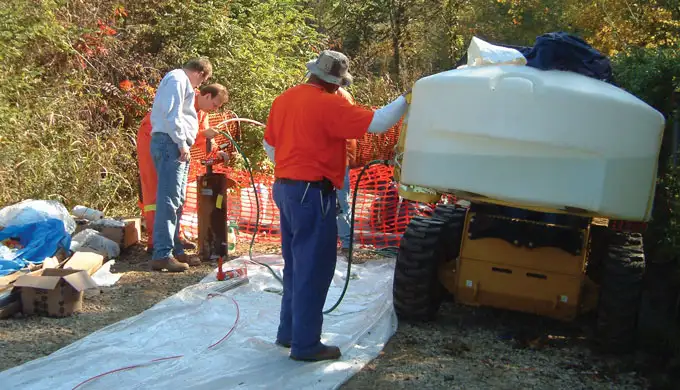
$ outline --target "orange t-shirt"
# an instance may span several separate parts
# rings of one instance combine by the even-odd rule
[[[366,134],[374,115],[373,111],[354,105],[338,94],[332,94],[315,85],[303,84],[289,89],[274,100],[270,111],[264,136],[266,142],[275,149],[275,177],[308,181],[317,181],[328,178],[338,190],[343,187],[346,162],[346,140],[359,138]]]
[[[349,139],[345,142],[347,142],[347,150],[346,165],[350,166],[350,168],[354,168],[356,164],[357,144],[357,139]],[[351,94],[343,88],[339,88],[336,93],[344,98],[354,106],[355,102]]]
[[[206,138],[202,132],[210,127],[209,120],[209,116],[207,112],[199,110],[197,107],[196,109],[198,116],[198,122],[199,126],[198,128],[198,132],[196,136],[195,141],[191,148],[192,149],[204,152],[206,151]],[[216,147],[213,143],[213,149]]]

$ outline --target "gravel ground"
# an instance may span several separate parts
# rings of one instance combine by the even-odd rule
[[[621,358],[596,355],[588,344],[589,337],[587,324],[560,324],[542,318],[497,310],[467,308],[448,302],[443,305],[439,319],[435,322],[421,325],[402,324],[379,358],[372,362],[341,388],[346,390],[363,389],[540,389],[632,389],[651,388],[647,380],[635,371],[645,362],[640,356]],[[0,371],[49,354],[103,327],[139,313],[187,286],[198,282],[213,269],[213,265],[202,265],[182,274],[150,273],[146,265],[147,256],[139,245],[125,253],[114,267],[114,272],[124,272],[123,276],[117,284],[85,299],[83,312],[64,319],[18,316],[0,322]],[[280,247],[270,244],[257,244],[253,253],[278,253]],[[233,256],[240,256],[247,245],[243,244]]]
[[[649,388],[648,382],[634,371],[637,362],[634,358],[622,359],[594,355],[587,343],[587,333],[576,325],[570,327],[537,317],[495,310],[471,308],[445,303],[436,322],[418,325],[400,324],[396,334],[387,345],[380,357],[369,364],[343,387],[344,390],[367,389],[509,389],[640,389]]]

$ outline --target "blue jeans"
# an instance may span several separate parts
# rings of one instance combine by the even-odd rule
[[[336,251],[337,233],[335,218],[336,195],[334,191],[324,195],[320,189],[312,188],[301,182],[293,184],[275,182],[273,189],[273,197],[279,209],[280,215],[281,244],[284,261],[283,278],[283,294],[277,338],[279,342],[291,344],[291,356],[298,358],[305,358],[313,356],[323,348],[320,340],[323,320],[323,308],[335,269],[337,257]]]
[[[341,247],[347,249],[350,245],[350,225],[351,219],[350,196],[349,166],[347,167],[345,173],[344,184],[342,189],[337,190],[337,199],[340,209],[340,211],[337,216],[337,225],[338,235],[341,242]]]
[[[180,220],[184,203],[186,198],[186,188],[189,164],[178,160],[180,155],[178,146],[169,135],[161,133],[153,133],[151,141],[151,153],[158,178],[156,209],[153,236],[154,249],[152,259],[160,259],[169,257],[173,254],[179,255],[184,253],[184,249],[179,237]]]

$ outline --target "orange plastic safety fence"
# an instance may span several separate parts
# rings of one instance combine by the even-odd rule
[[[363,166],[369,162],[376,159],[391,160],[395,154],[395,147],[398,141],[402,122],[401,120],[393,128],[382,134],[367,134],[357,141],[357,166]]]
[[[355,243],[360,246],[378,248],[397,246],[402,235],[411,218],[417,215],[431,215],[435,205],[412,202],[399,197],[396,183],[393,178],[393,168],[377,164],[367,169],[360,184],[355,209]],[[237,186],[229,190],[227,206],[228,221],[237,226],[238,240],[250,240],[256,225],[256,209],[255,194],[247,172],[221,166],[213,166],[215,172],[224,173],[237,182]],[[278,242],[280,238],[278,209],[273,201],[272,192],[273,176],[256,172],[254,176],[260,207],[260,219],[256,242]],[[357,142],[358,161],[362,166],[371,160],[382,159],[391,159],[394,155],[394,148],[398,140],[401,122],[392,129],[380,135],[368,134]],[[201,151],[192,152],[192,159],[187,197],[181,222],[187,237],[194,238],[198,236],[197,210],[198,198],[196,186],[196,176],[205,173],[205,167],[201,166],[200,161],[206,154]],[[352,194],[361,168],[350,170],[350,187],[348,201],[351,207]],[[236,117],[232,112],[216,118],[211,118],[211,124],[220,122],[228,117]],[[241,128],[236,124],[229,127],[229,132],[236,138]],[[220,143],[229,141],[217,139]]]

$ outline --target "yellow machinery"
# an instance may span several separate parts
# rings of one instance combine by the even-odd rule
[[[595,219],[577,212],[555,214],[471,196],[469,206],[439,204],[431,217],[414,217],[403,235],[396,264],[393,295],[396,314],[403,320],[430,320],[434,318],[445,295],[453,294],[457,303],[518,311],[569,321],[586,312],[597,310],[597,329],[600,342],[610,350],[625,350],[633,345],[645,264],[640,234],[624,229],[605,219]],[[435,191],[400,183],[400,196],[413,201],[435,203],[443,195]],[[404,150],[405,124],[396,151],[395,179],[400,182],[400,152]]]

